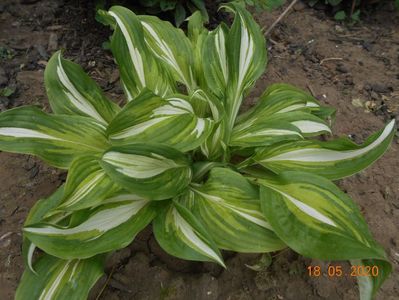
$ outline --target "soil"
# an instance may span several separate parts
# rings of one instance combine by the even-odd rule
[[[347,135],[357,142],[361,142],[369,135],[379,129],[392,118],[399,119],[399,16],[390,3],[384,4],[362,16],[362,21],[354,26],[336,23],[325,11],[312,9],[303,3],[299,3],[272,31],[268,45],[270,64],[243,107],[245,109],[254,104],[257,96],[271,83],[287,82],[307,90],[324,103],[337,108],[337,116],[334,128],[336,136]],[[151,228],[146,228],[129,247],[115,253],[107,263],[106,274],[92,291],[91,298],[95,298],[104,286],[100,299],[300,299],[359,299],[355,280],[330,279],[325,276],[308,277],[307,265],[321,265],[325,270],[329,263],[304,258],[289,250],[274,254],[271,266],[257,273],[245,266],[255,264],[261,255],[224,253],[228,269],[224,270],[211,263],[186,262],[169,256],[158,247],[152,234]],[[43,71],[50,55],[59,48],[65,48],[65,56],[82,65],[85,69],[116,102],[124,98],[118,80],[118,74],[110,54],[101,47],[110,32],[94,20],[94,4],[85,1],[47,0],[2,0],[0,6],[0,88],[8,87],[16,91],[9,97],[0,96],[0,111],[25,104],[35,104],[49,110],[43,84]],[[50,167],[34,157],[0,152],[0,299],[12,299],[23,269],[21,253],[21,228],[28,211],[37,200],[51,194],[65,179],[65,173]],[[399,139],[395,137],[391,149],[371,167],[355,176],[339,181],[340,187],[349,194],[360,207],[373,234],[386,250],[395,270],[378,293],[377,299],[399,299]],[[259,23],[267,29],[283,10],[279,9],[272,12],[253,12]],[[347,262],[334,262],[348,268]]]

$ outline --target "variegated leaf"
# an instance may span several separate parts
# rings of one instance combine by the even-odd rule
[[[36,202],[29,212],[28,216],[25,220],[24,226],[28,226],[35,223],[41,222],[46,214],[60,204],[63,198],[64,190],[64,185],[62,185],[50,196],[47,198],[41,199]],[[22,257],[23,255],[25,265],[33,272],[35,272],[33,268],[33,263],[32,259],[36,246],[32,243],[24,236],[22,246]]]
[[[266,220],[261,212],[258,188],[252,184],[240,174],[226,168],[215,168],[211,170],[209,178],[204,185],[192,186],[189,192],[183,196],[179,201],[189,208],[196,218],[200,220],[219,248],[229,250],[241,252],[267,252],[279,250],[285,248],[285,244],[275,235],[271,226]]]
[[[228,113],[228,129],[232,129],[240,107],[245,91],[252,86],[255,81],[264,71],[266,64],[266,51],[265,40],[261,31],[258,25],[253,19],[249,12],[237,2],[232,2],[221,6],[235,13],[235,18],[232,26],[226,40],[228,73],[228,87],[226,91],[226,109]]]
[[[193,107],[196,114],[202,117],[209,117],[216,122],[220,122],[223,117],[224,117],[225,113],[224,106],[223,102],[222,102],[209,92],[199,88],[194,91],[189,97],[189,101]]]
[[[306,137],[316,136],[323,134],[332,134],[330,126],[322,119],[312,114],[307,113],[305,112],[295,111],[293,112],[285,113],[275,117],[274,119],[277,120],[285,121],[298,128],[302,135]]]
[[[64,260],[45,254],[35,263],[36,274],[26,269],[16,290],[15,300],[24,300],[28,299],[37,300],[63,299],[78,300],[86,299],[92,287],[103,274],[103,258],[99,256],[82,260]]]
[[[43,223],[32,224],[25,227],[23,231],[26,237],[38,247],[47,253],[64,259],[85,258],[125,247],[130,244],[136,235],[140,231],[151,222],[155,215],[155,207],[146,200],[141,199],[137,200],[137,195],[131,195],[131,198],[125,197],[120,201],[112,201],[87,212],[89,213],[83,221],[73,226],[58,226],[53,224]]]
[[[296,111],[311,111],[319,108],[320,106],[319,102],[313,97],[297,88],[287,84],[274,84],[267,88],[267,89],[258,100],[255,106],[246,112],[238,116],[237,123],[245,123],[250,120],[265,119],[273,115]]]
[[[244,122],[236,124],[233,131],[230,143],[231,146],[248,147],[266,146],[283,141],[294,140],[300,140],[304,137],[319,135],[325,133],[331,133],[331,129],[325,121],[309,113],[298,111],[292,111],[290,112],[280,113],[269,116],[259,116],[255,115]]]
[[[202,60],[202,53],[205,43],[206,38],[209,32],[204,26],[203,22],[203,17],[199,11],[195,11],[191,16],[186,19],[188,19],[187,32],[188,37],[191,42],[192,49],[194,58],[194,72],[197,76],[198,85],[202,87],[206,87],[206,77],[203,70],[205,66]]]
[[[234,128],[230,141],[230,146],[247,148],[245,147],[251,147],[268,146],[280,142],[290,140],[297,140],[304,139],[299,129],[295,126],[287,122],[271,120],[271,121],[252,123],[254,124],[249,123],[243,124]]]
[[[375,259],[364,259],[362,260],[351,260],[351,264],[357,268],[360,266],[371,269],[377,267],[378,269],[378,276],[357,276],[358,287],[359,287],[360,300],[370,300],[375,299],[377,292],[380,288],[384,282],[389,276],[392,271],[392,265],[387,261]]]
[[[185,152],[199,147],[211,133],[213,122],[208,118],[198,118],[186,96],[182,95],[174,95],[164,99],[148,91],[143,93],[133,101],[128,104],[117,116],[110,125],[107,131],[112,143],[116,145],[122,144],[142,142],[162,143],[168,145]]]
[[[215,125],[211,134],[208,138],[201,146],[201,152],[210,160],[217,160],[227,152],[227,146],[225,143],[227,133],[226,130],[226,125],[227,121],[224,117],[216,126]]]
[[[210,89],[219,99],[224,100],[224,98],[229,77],[229,67],[227,51],[227,38],[229,34],[228,28],[225,24],[221,24],[206,36],[202,50],[201,60],[203,64],[203,70],[207,85]]]
[[[145,43],[160,63],[172,74],[174,79],[184,84],[189,92],[195,89],[197,85],[193,68],[194,64],[194,58],[192,46],[189,40],[181,29],[176,28],[170,23],[153,16],[143,15],[139,17],[144,30],[144,35]]]
[[[292,170],[305,171],[321,175],[330,179],[339,179],[356,173],[369,166],[385,152],[389,146],[396,131],[393,119],[384,129],[373,135],[362,145],[357,145],[347,139],[341,139],[333,141],[324,142],[320,141],[304,141],[285,143],[275,147],[262,149],[254,157],[254,161],[275,172],[279,173],[286,170]]]
[[[102,168],[99,161],[101,157],[91,156],[81,156],[74,160],[71,165],[66,182],[62,203],[57,207],[55,211],[74,211],[100,205],[102,201],[117,192],[123,189],[115,184]]]
[[[26,106],[9,110],[0,114],[0,150],[11,152],[31,154],[36,155],[55,167],[64,168],[68,168],[71,162],[74,158],[82,153],[88,154],[96,154],[102,152],[109,146],[105,134],[105,130],[101,124],[89,117],[64,115],[48,115],[37,108],[32,106]]]
[[[133,100],[145,88],[152,90],[156,94],[164,96],[175,91],[175,85],[171,79],[170,74],[159,64],[155,60],[147,46],[144,39],[144,31],[139,19],[133,12],[123,7],[117,6],[113,6],[108,13],[116,20],[116,27],[111,40],[111,46],[113,54],[119,67],[122,82],[128,101]]]
[[[261,202],[262,210],[278,236],[291,248],[302,255],[313,258],[331,260],[347,260],[367,259],[366,264],[374,263],[382,269],[376,278],[372,280],[360,280],[362,299],[371,299],[376,290],[382,283],[391,271],[391,266],[387,259],[384,249],[374,241],[358,208],[348,196],[328,180],[320,176],[302,172],[288,172],[273,177],[258,179],[257,183],[261,185]]]
[[[191,181],[192,173],[190,166],[190,162],[184,154],[175,149],[165,145],[148,143],[144,144],[137,143],[121,146],[116,146],[111,148],[103,155],[101,164],[108,175],[117,183],[126,189],[140,196],[153,200],[159,200],[168,199],[177,195],[183,191]]]
[[[153,228],[155,237],[159,244],[167,253],[180,258],[197,261],[213,261],[223,266],[225,266],[221,255],[217,247],[209,234],[199,221],[188,209],[176,202],[172,201],[165,204],[158,216],[153,220]]]
[[[45,74],[45,81],[46,89],[50,104],[53,111],[58,114],[66,114],[88,116],[105,125],[110,122],[120,109],[116,104],[107,99],[100,88],[83,70],[80,66],[62,58],[60,50],[51,57],[46,67]]]

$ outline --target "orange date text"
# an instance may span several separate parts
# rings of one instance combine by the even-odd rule
[[[379,269],[378,266],[352,265],[348,271],[343,266],[339,265],[328,265],[324,270],[321,266],[315,265],[307,267],[308,275],[311,277],[318,277],[324,275],[328,277],[347,277],[345,276],[356,277],[362,276],[369,277],[377,277],[379,273]]]

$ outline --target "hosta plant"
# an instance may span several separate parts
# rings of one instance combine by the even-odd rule
[[[367,167],[386,151],[395,133],[393,121],[359,146],[344,138],[321,141],[317,136],[331,133],[330,123],[335,110],[323,106],[307,93],[286,84],[272,85],[260,96],[256,105],[244,113],[239,112],[240,105],[266,66],[265,40],[259,27],[245,9],[234,2],[222,7],[235,15],[232,25],[220,24],[213,32],[203,28],[200,12],[189,17],[188,36],[168,23],[152,16],[138,16],[123,7],[114,6],[107,12],[110,26],[114,29],[111,45],[128,103],[121,108],[108,99],[94,81],[77,65],[63,58],[60,52],[55,53],[47,64],[45,75],[45,85],[53,114],[49,114],[33,106],[15,108],[0,114],[0,150],[37,155],[49,164],[68,171],[66,182],[51,197],[38,201],[29,213],[23,229],[23,253],[27,267],[16,293],[16,299],[84,299],[93,285],[103,273],[103,263],[109,253],[129,245],[143,228],[151,224],[156,240],[167,253],[183,259],[215,262],[225,267],[221,250],[260,253],[278,251],[288,247],[307,257],[328,260],[350,260],[353,265],[378,266],[378,276],[358,276],[362,299],[370,299],[392,270],[383,248],[373,239],[359,210],[352,200],[331,181],[351,175]]]

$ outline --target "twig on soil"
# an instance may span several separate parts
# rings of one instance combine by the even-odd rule
[[[289,11],[297,2],[299,0],[293,0],[291,3],[283,12],[270,27],[266,30],[265,35],[266,37],[273,29],[284,17]]]
[[[277,45],[279,43],[270,38],[268,38],[268,42],[269,40],[273,45]]]
[[[335,57],[332,57],[323,59],[320,61],[320,65],[321,65],[325,62],[327,61],[340,60],[340,61],[344,59],[343,58]]]
[[[351,19],[354,12],[356,4],[356,0],[352,0],[352,2],[350,14],[350,17]]]
[[[312,96],[315,97],[316,97],[316,95],[311,85],[309,84],[307,84],[307,87],[309,91],[310,91]]]
[[[98,294],[96,298],[96,300],[99,300],[100,298],[100,297],[109,283],[110,280],[115,270],[115,266],[113,266],[109,275],[106,281]]]
[[[272,258],[274,258],[283,254],[287,252],[288,250],[289,252],[289,248],[285,248],[285,249],[278,251],[273,255],[272,254]]]

